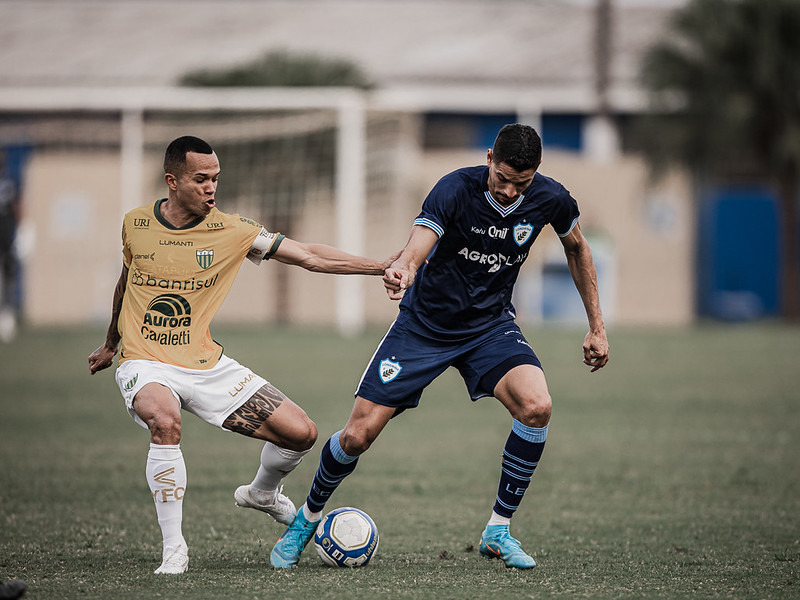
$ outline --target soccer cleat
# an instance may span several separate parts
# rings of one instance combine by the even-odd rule
[[[510,535],[508,525],[488,525],[482,534],[479,551],[481,555],[489,559],[497,558],[502,560],[508,568],[518,568],[523,569],[536,567],[535,560],[521,549],[520,542]]]
[[[276,568],[288,568],[294,566],[299,562],[301,554],[313,536],[320,521],[307,521],[302,510],[297,513],[297,516],[275,545],[270,556],[270,564]]]
[[[187,544],[183,541],[176,546],[165,546],[163,550],[163,558],[162,563],[159,568],[154,571],[155,574],[179,574],[183,573],[187,570],[189,561]]]
[[[278,522],[285,525],[290,525],[293,521],[297,513],[296,507],[288,497],[282,494],[283,486],[276,490],[273,501],[268,504],[261,504],[256,501],[251,494],[249,485],[244,485],[236,489],[234,495],[236,506],[243,507],[253,508],[265,512],[274,518]]]

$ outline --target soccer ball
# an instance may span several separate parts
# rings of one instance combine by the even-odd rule
[[[342,567],[357,567],[366,565],[374,555],[377,549],[379,541],[379,535],[376,525],[369,515],[359,509],[350,507],[342,507],[329,512],[321,521],[317,528],[314,538],[316,549],[319,556],[326,565]]]

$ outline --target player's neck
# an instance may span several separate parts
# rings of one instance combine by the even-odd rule
[[[198,216],[191,213],[184,208],[179,206],[177,201],[171,198],[168,198],[164,201],[156,208],[159,210],[161,217],[176,229],[182,228],[198,219]]]

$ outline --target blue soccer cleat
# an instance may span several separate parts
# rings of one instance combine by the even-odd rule
[[[320,521],[308,521],[305,517],[302,509],[297,512],[296,517],[288,528],[274,546],[270,556],[270,564],[276,568],[288,568],[294,566],[299,562],[301,554],[313,536]]]
[[[536,561],[521,549],[520,542],[510,535],[508,525],[488,525],[482,534],[479,550],[481,555],[489,559],[497,558],[502,560],[507,568],[515,568],[524,569],[536,567]]]

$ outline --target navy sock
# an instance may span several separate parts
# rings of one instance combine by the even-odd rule
[[[306,505],[311,512],[321,512],[331,495],[346,476],[355,470],[358,458],[347,455],[342,449],[339,443],[339,436],[341,431],[334,434],[328,441],[322,449],[318,468],[306,501]]]
[[[542,455],[547,434],[547,425],[543,428],[535,428],[526,426],[514,419],[512,430],[508,438],[503,452],[503,456],[500,481],[496,501],[493,509],[495,513],[504,517],[510,518],[518,508],[526,490],[529,486],[532,475]]]

